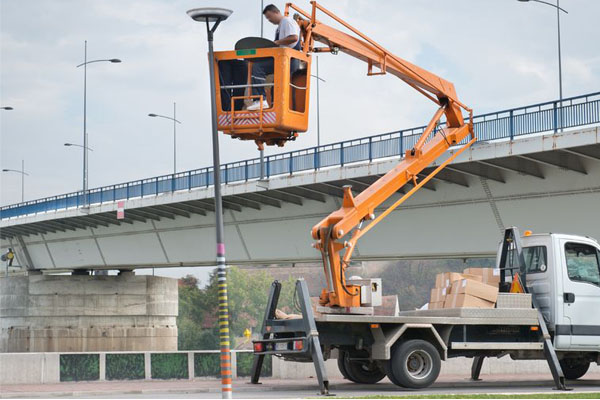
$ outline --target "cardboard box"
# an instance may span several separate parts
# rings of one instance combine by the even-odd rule
[[[440,309],[444,308],[444,301],[440,302],[430,302],[428,308],[429,309]]]
[[[462,279],[462,280],[454,282],[451,291],[451,295],[460,294],[465,294],[489,301],[490,302],[495,303],[497,299],[499,290],[497,287],[480,282],[468,279]]]
[[[448,273],[444,273],[444,285],[441,287],[451,287],[454,282],[464,279],[470,279],[476,281],[481,281],[482,277],[479,275],[473,275],[451,272],[446,272]]]
[[[444,273],[444,285],[442,286],[448,287],[452,286],[452,283],[458,280],[459,280],[463,279],[462,274],[454,272],[448,272]]]
[[[494,308],[494,303],[477,297],[466,294],[452,294],[447,296],[444,304],[444,308]]]
[[[445,282],[445,273],[438,273],[436,276],[435,287],[437,288],[441,288],[446,287]]]
[[[430,303],[437,302],[443,302],[449,290],[448,289],[448,288],[443,287],[445,288],[435,288],[431,289],[430,302]]]
[[[464,270],[465,274],[477,275],[482,277],[481,281],[484,283],[496,286],[500,281],[500,270],[495,268],[468,268]]]

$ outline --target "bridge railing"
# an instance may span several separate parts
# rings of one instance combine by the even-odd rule
[[[561,129],[600,123],[600,91],[565,99],[561,102],[557,100],[474,116],[474,125],[475,133],[479,141],[485,141],[505,139],[512,140],[517,136],[546,132],[556,132]],[[397,131],[268,156],[265,160],[265,173],[266,177],[344,165],[350,163],[363,162],[390,157],[402,156],[406,150],[412,148],[425,126]],[[149,178],[92,189],[87,192],[87,205],[151,196],[213,185],[212,166],[173,174]],[[0,207],[0,218],[3,219],[38,213],[78,207],[84,204],[84,193],[81,191]],[[221,179],[224,184],[251,180],[260,178],[260,160],[256,158],[221,165]]]

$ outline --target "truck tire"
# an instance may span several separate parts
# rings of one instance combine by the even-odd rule
[[[386,375],[377,362],[366,360],[350,360],[350,356],[348,352],[340,351],[338,357],[338,366],[343,376],[347,379],[355,383],[366,384],[374,384],[382,380]]]
[[[403,387],[402,385],[394,375],[393,373],[392,366],[392,360],[390,359],[391,360],[386,360],[384,364],[386,375],[388,378],[394,385],[398,386]],[[392,356],[393,354],[393,349],[392,351]]]
[[[337,362],[338,368],[344,379],[349,380],[351,380],[346,369],[345,363],[347,362],[346,352],[339,349],[338,352]]]
[[[441,366],[441,359],[438,350],[430,343],[426,341],[418,339],[414,339],[401,343],[393,352],[391,356],[390,364],[392,375],[398,382],[400,386],[415,389],[420,389],[428,387],[435,382],[440,372]]]
[[[580,378],[584,376],[588,370],[590,365],[589,361],[574,359],[561,359],[560,364],[561,368],[566,379],[571,380],[575,380]]]

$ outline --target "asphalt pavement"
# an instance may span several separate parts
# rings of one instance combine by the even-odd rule
[[[64,397],[75,398],[191,398],[208,399],[221,398],[219,380],[199,380],[92,382],[81,382],[34,385],[3,385],[0,389],[0,398],[60,398]],[[430,388],[418,391],[399,388],[385,379],[376,385],[363,385],[351,383],[342,379],[335,379],[330,382],[331,393],[340,398],[374,395],[398,396],[456,394],[495,394],[556,393],[550,375],[516,375],[483,376],[481,381],[473,382],[463,376],[443,376]],[[264,379],[262,384],[254,385],[249,383],[247,378],[234,380],[234,398],[264,399],[273,398],[300,398],[319,397],[317,379],[293,380]],[[600,392],[600,374],[594,372],[577,381],[569,381],[568,386],[573,390],[569,393]]]

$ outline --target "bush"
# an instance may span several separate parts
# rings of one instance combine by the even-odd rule
[[[251,376],[252,368],[254,357],[254,353],[237,353],[237,377]],[[272,355],[266,355],[263,362],[261,373],[261,377],[268,377],[272,376]]]
[[[152,379],[188,379],[188,366],[187,353],[158,353],[156,354],[151,354],[151,375]]]
[[[99,354],[62,354],[60,357],[60,381],[86,381],[99,380]]]
[[[106,380],[113,380],[144,379],[145,377],[144,358],[144,354],[106,354]]]
[[[195,353],[194,357],[195,377],[220,377],[220,353]]]

